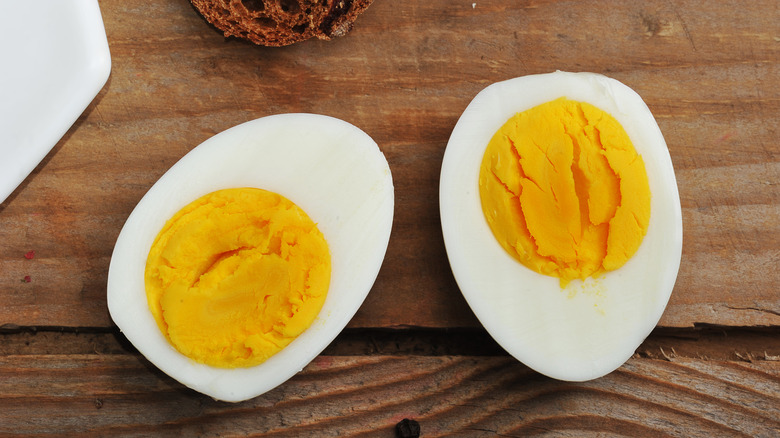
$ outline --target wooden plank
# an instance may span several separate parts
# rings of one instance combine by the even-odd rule
[[[350,327],[475,327],[479,325],[459,293],[446,260],[438,218],[438,173],[448,136],[461,111],[480,89],[492,82],[526,74],[562,70],[603,72],[627,83],[645,98],[664,132],[677,172],[684,217],[685,241],[679,279],[661,326],[688,327],[699,325],[780,326],[780,301],[776,291],[780,281],[780,147],[776,141],[780,104],[776,1],[762,0],[738,7],[727,3],[705,4],[694,0],[633,2],[602,0],[591,2],[531,1],[516,2],[378,1],[362,16],[348,36],[331,42],[311,41],[286,48],[264,48],[224,38],[206,24],[185,0],[127,1],[104,0],[100,3],[112,52],[113,72],[105,89],[37,169],[0,208],[0,323],[27,326],[111,327],[105,304],[106,275],[114,242],[127,215],[155,180],[186,152],[215,133],[253,118],[284,112],[316,112],[342,118],[366,130],[379,144],[393,169],[397,205],[393,234],[383,270]],[[33,260],[23,258],[29,250],[37,251]]]
[[[137,436],[160,433],[193,436],[262,434],[270,436],[393,436],[393,425],[405,417],[419,421],[424,436],[523,436],[543,434],[650,436],[775,436],[780,430],[780,361],[735,362],[680,358],[669,360],[633,358],[623,368],[601,379],[585,383],[558,382],[538,375],[509,357],[439,356],[321,356],[285,384],[257,398],[237,404],[218,402],[182,387],[137,356],[125,354],[76,354],[68,355],[16,355],[0,357],[0,434],[83,434]]]
[[[81,434],[135,436],[167,434],[197,436],[263,434],[280,436],[392,436],[392,426],[403,418],[419,420],[425,436],[523,436],[541,434],[660,436],[771,436],[778,428],[780,388],[780,338],[775,330],[663,330],[653,334],[621,369],[593,382],[571,383],[552,380],[535,373],[508,356],[480,330],[459,331],[445,330],[347,330],[317,359],[285,384],[255,399],[236,404],[218,402],[190,390],[163,374],[136,352],[118,332],[25,331],[0,332],[0,434]]]

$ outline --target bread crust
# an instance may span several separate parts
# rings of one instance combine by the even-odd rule
[[[226,37],[236,37],[246,39],[258,45],[271,46],[285,46],[314,37],[325,40],[344,35],[350,31],[356,18],[371,4],[372,0],[190,0],[193,5],[207,21],[223,32]]]

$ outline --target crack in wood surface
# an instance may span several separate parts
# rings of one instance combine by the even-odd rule
[[[407,328],[403,329],[351,329],[347,328],[324,350],[323,355],[346,356],[370,355],[431,356],[462,355],[469,356],[504,356],[508,355],[490,336],[485,330],[468,328],[456,329]],[[733,328],[709,326],[692,329],[679,329],[657,328],[637,349],[634,355],[642,358],[672,360],[679,357],[709,360],[777,361],[780,356],[780,327],[754,328]],[[94,328],[36,327],[3,326],[0,330],[0,355],[49,354],[133,354],[137,351],[117,329]]]

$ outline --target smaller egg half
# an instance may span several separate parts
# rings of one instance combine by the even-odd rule
[[[375,142],[360,129],[342,120],[315,114],[281,114],[246,122],[213,136],[184,156],[155,183],[129,216],[116,242],[108,273],[107,298],[111,317],[131,343],[154,365],[186,386],[219,400],[237,402],[257,396],[279,385],[301,370],[333,340],[355,314],[373,285],[387,249],[393,217],[394,195],[391,173],[387,161]],[[176,350],[162,333],[149,308],[144,279],[145,266],[154,240],[167,221],[186,205],[203,196],[220,190],[246,187],[274,192],[290,200],[307,214],[320,230],[330,251],[330,280],[324,304],[312,324],[288,345],[259,365],[231,368],[217,367],[197,362]]]
[[[481,91],[463,112],[450,137],[442,164],[440,184],[440,209],[442,229],[447,253],[455,279],[470,307],[492,337],[513,356],[536,371],[559,380],[584,381],[600,377],[616,369],[627,361],[660,320],[675,283],[682,253],[682,217],[675,175],[666,143],[649,109],[639,95],[619,81],[598,74],[558,72],[521,77],[493,84]],[[620,268],[569,281],[535,272],[522,264],[506,250],[493,234],[483,211],[479,183],[481,164],[490,139],[516,114],[562,98],[592,105],[614,118],[622,127],[644,163],[650,194],[650,214],[645,235],[635,252]],[[553,195],[551,203],[560,202]]]

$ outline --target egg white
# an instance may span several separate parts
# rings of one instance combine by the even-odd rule
[[[241,124],[216,135],[192,150],[166,172],[145,195],[128,218],[116,242],[108,274],[107,299],[112,319],[134,346],[151,362],[167,374],[187,386],[219,400],[235,402],[255,397],[281,384],[302,369],[330,343],[352,318],[374,283],[385,254],[392,225],[394,196],[391,173],[387,161],[375,142],[360,129],[342,120],[315,114],[284,114],[262,118]],[[323,308],[311,326],[288,346],[262,364],[249,368],[224,369],[196,363],[173,348],[158,328],[148,307],[144,283],[144,272],[147,255],[156,236],[167,220],[188,203],[210,192],[231,187],[256,187],[279,193],[300,206],[318,226],[328,243],[332,261],[331,282]]]
[[[629,358],[657,324],[671,295],[680,263],[682,247],[682,218],[678,191],[672,163],[664,138],[651,113],[639,95],[617,80],[593,73],[558,72],[521,77],[493,84],[481,91],[466,108],[452,132],[442,163],[440,186],[440,209],[442,229],[447,253],[455,279],[470,307],[489,333],[506,351],[534,370],[559,380],[584,381],[600,377],[618,368]],[[623,126],[645,163],[651,194],[651,212],[647,233],[638,251],[623,267],[584,282],[577,280],[561,291],[558,279],[536,273],[519,263],[503,249],[493,235],[481,209],[478,181],[482,156],[492,136],[514,114],[564,96],[571,99],[590,103],[612,115]]]

